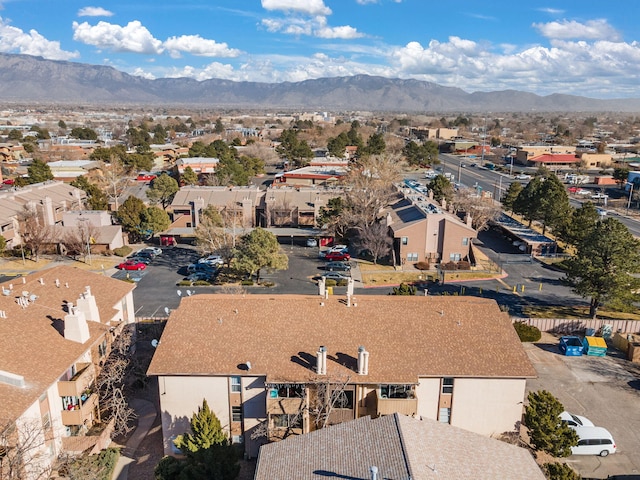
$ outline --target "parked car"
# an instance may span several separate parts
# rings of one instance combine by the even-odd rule
[[[156,177],[156,175],[146,172],[140,172],[136,178],[137,182],[138,181],[146,182],[154,180]]]
[[[350,264],[346,262],[338,261],[330,261],[332,262],[328,262],[325,266],[325,270],[330,271],[338,271],[349,272],[352,268]]]
[[[140,261],[137,261],[133,259],[130,259],[117,265],[117,268],[123,270],[143,270],[146,268],[146,264]]]
[[[149,257],[142,256],[138,256],[134,254],[134,255],[131,256],[126,258],[126,261],[139,262],[143,263],[148,266],[151,262],[153,260]]]
[[[198,261],[199,264],[206,264],[212,266],[222,265],[224,264],[224,260],[221,256],[217,255],[209,255],[209,256],[201,258]]]
[[[581,188],[577,188],[575,193],[578,195],[587,195],[591,194],[591,191],[586,189]]]
[[[326,254],[324,258],[325,260],[330,261],[346,261],[350,260],[350,254],[345,252],[331,252],[327,254]]]
[[[345,280],[349,278],[349,276],[339,272],[326,272],[328,273],[323,273],[321,276],[326,279],[332,279],[337,281],[341,280]]]
[[[194,263],[196,264],[191,264],[187,266],[187,271],[189,274],[199,272],[204,272],[210,274],[211,274],[216,271],[215,270],[215,266],[205,263]]]
[[[585,417],[573,414],[564,410],[559,416],[561,420],[569,426],[573,428],[578,427],[593,427],[594,425],[590,420]]]
[[[577,336],[561,336],[559,343],[559,348],[560,352],[567,356],[581,356],[583,353],[583,348],[582,339]]]
[[[157,247],[149,246],[151,247],[146,247],[139,251],[142,252],[150,252],[156,256],[158,256],[162,254],[162,249],[158,247]]]
[[[517,180],[529,180],[532,178],[531,175],[526,174],[522,173],[521,173],[515,176],[516,181]]]
[[[309,247],[317,247],[318,245],[318,243],[316,239],[314,238],[307,238],[306,241],[306,246]]]
[[[595,199],[604,199],[608,198],[608,195],[600,192],[593,194],[590,197],[590,198]]]
[[[586,426],[584,427],[576,427],[575,430],[579,438],[578,445],[571,447],[572,455],[598,455],[604,457],[616,452],[616,445],[611,433],[604,428],[600,427],[592,427]]]
[[[191,282],[202,281],[208,281],[211,279],[211,275],[209,273],[205,272],[194,272],[189,275],[184,279]]]

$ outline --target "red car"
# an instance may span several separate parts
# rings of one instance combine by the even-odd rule
[[[346,261],[350,260],[350,254],[345,252],[331,252],[326,255],[325,255],[324,259],[328,261]]]
[[[138,261],[132,260],[128,260],[118,265],[117,264],[117,268],[123,270],[144,270],[147,266],[143,263]]]
[[[140,172],[135,180],[140,181],[146,182],[154,180],[156,177],[156,175],[148,173]]]

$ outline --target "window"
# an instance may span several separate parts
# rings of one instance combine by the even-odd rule
[[[442,389],[441,393],[444,394],[452,394],[453,392],[454,380],[453,378],[443,378],[442,385]]]
[[[241,422],[243,417],[242,414],[242,407],[240,406],[232,406],[232,421],[235,422]]]
[[[354,409],[354,391],[341,391],[337,396],[335,404],[335,408],[344,409]]]
[[[278,428],[302,428],[302,420],[299,415],[291,414],[276,414],[271,416],[273,423],[273,427]]]
[[[450,408],[440,408],[439,411],[439,416],[438,418],[439,422],[444,423],[449,423],[451,410]]]
[[[414,391],[412,385],[380,385],[380,392],[381,398],[389,398],[393,399],[406,398],[414,398]]]
[[[464,246],[468,246],[469,242],[469,238],[465,237],[466,238],[462,238],[462,245]]]
[[[42,427],[44,431],[48,431],[51,426],[51,421],[50,414],[51,413],[47,412],[42,416]]]
[[[288,385],[280,385],[278,388],[278,398],[303,398],[303,389],[301,385],[296,385],[290,384]]]
[[[243,444],[244,442],[244,437],[241,435],[233,435],[232,438],[232,443],[235,444]]]
[[[231,392],[232,392],[236,393],[241,392],[241,377],[237,376],[232,376],[231,379]]]
[[[450,261],[460,261],[461,259],[461,254],[459,253],[451,253],[450,256]]]
[[[407,256],[407,261],[418,261],[418,254],[416,253],[408,253]]]
[[[105,356],[107,349],[107,343],[106,338],[98,347],[98,352],[100,357],[101,357]]]
[[[408,237],[403,237],[401,238],[402,244],[403,245],[408,245]]]

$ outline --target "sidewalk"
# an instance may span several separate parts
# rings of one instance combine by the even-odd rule
[[[156,409],[152,402],[145,400],[136,398],[131,401],[131,405],[137,416],[138,424],[134,432],[122,450],[112,476],[112,480],[128,480],[128,474],[129,466],[136,461],[135,453],[139,445],[148,433],[154,422],[157,415]]]

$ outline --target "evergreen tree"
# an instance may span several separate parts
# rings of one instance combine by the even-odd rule
[[[283,131],[280,137],[280,144],[276,148],[276,152],[283,157],[297,166],[302,166],[308,163],[309,159],[313,158],[313,152],[305,140],[299,140],[297,131],[292,129],[288,129]]]
[[[250,275],[256,274],[256,282],[260,283],[260,274],[262,269],[284,270],[288,268],[288,257],[280,251],[280,247],[276,237],[271,233],[261,228],[256,228],[250,233],[242,237],[241,241],[236,253],[235,264],[238,269]]]
[[[415,286],[403,283],[402,283],[397,287],[393,287],[393,292],[390,294],[393,295],[412,296],[416,294],[417,289]]]
[[[32,164],[28,167],[27,171],[28,175],[28,183],[32,184],[44,182],[48,180],[53,180],[54,178],[50,168],[47,163],[39,159],[35,159]]]
[[[556,233],[560,239],[570,245],[576,246],[582,243],[595,227],[596,223],[600,220],[600,216],[595,206],[592,202],[588,201],[583,203],[579,208],[572,210],[566,220],[561,226]]]
[[[530,442],[535,449],[544,451],[556,457],[565,457],[571,455],[571,447],[578,444],[578,434],[564,422],[562,422],[559,416],[564,410],[563,405],[548,391],[543,390],[535,392],[530,392],[528,396],[528,404],[525,409],[524,422],[529,431]]]
[[[179,190],[179,186],[177,181],[165,173],[154,179],[149,189],[147,190],[146,195],[152,201],[161,203],[164,210],[169,205],[174,196]]]
[[[379,133],[374,133],[368,138],[366,147],[363,150],[365,154],[370,155],[379,155],[384,153],[386,149],[386,145],[383,134]]]
[[[572,284],[574,292],[585,298],[590,298],[590,317],[596,318],[599,307],[605,302],[610,302],[621,308],[629,308],[638,297],[633,292],[640,288],[640,280],[632,274],[640,273],[640,241],[633,237],[625,225],[612,217],[605,220],[596,222],[595,226],[577,246],[577,251],[575,255],[566,261],[567,269],[566,279]]]
[[[214,132],[218,134],[220,134],[224,132],[225,130],[224,126],[222,122],[221,118],[217,118],[215,123]]]
[[[141,213],[141,230],[145,236],[153,237],[154,235],[167,229],[171,223],[169,216],[166,211],[154,206],[151,206]]]
[[[428,188],[433,191],[433,196],[434,200],[440,202],[444,199],[449,202],[453,198],[453,194],[454,190],[452,184],[447,178],[442,175],[438,175],[429,183]]]
[[[108,200],[106,195],[97,185],[90,183],[86,177],[81,175],[69,184],[82,190],[87,194],[87,207],[92,210],[108,210]]]
[[[513,207],[514,212],[521,215],[529,222],[528,226],[531,227],[532,222],[538,219],[541,209],[541,199],[540,192],[542,185],[542,181],[540,176],[535,176],[521,191],[514,202]]]
[[[124,201],[116,213],[116,217],[122,226],[122,228],[136,239],[141,235],[141,231],[140,227],[142,222],[142,218],[143,212],[145,212],[147,208],[142,200],[136,197],[131,195]]]
[[[543,465],[542,469],[545,475],[548,480],[581,480],[581,475],[576,472],[569,464],[557,463],[547,463]]]
[[[567,192],[564,186],[555,174],[549,174],[542,182],[538,193],[539,197],[539,207],[538,216],[543,224],[543,236],[545,233],[547,226],[554,228],[560,226],[566,219],[570,215],[571,209]]]
[[[505,210],[510,210],[513,212],[515,202],[518,196],[523,188],[521,183],[516,181],[511,183],[505,193],[501,201]]]
[[[183,453],[191,452],[191,453],[210,448],[214,445],[228,445],[228,440],[226,434],[222,428],[220,421],[215,414],[210,409],[206,400],[207,399],[203,399],[202,407],[198,407],[198,411],[192,417],[190,423],[191,431],[177,437],[174,443]]]
[[[184,170],[184,171],[180,177],[182,183],[186,185],[197,185],[199,181],[198,176],[189,165]]]

